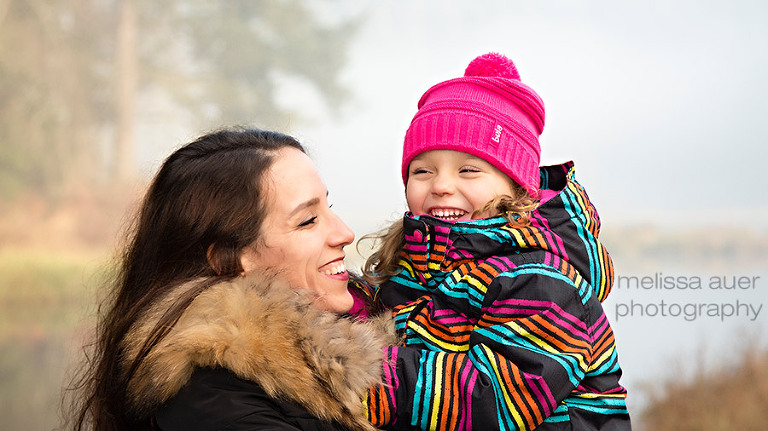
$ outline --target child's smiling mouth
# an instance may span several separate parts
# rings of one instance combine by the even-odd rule
[[[447,221],[453,222],[457,221],[469,213],[461,209],[453,208],[429,208],[428,214],[433,217],[441,219]]]

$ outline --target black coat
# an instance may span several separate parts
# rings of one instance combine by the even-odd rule
[[[342,425],[318,419],[302,407],[289,401],[272,398],[257,383],[239,378],[233,373],[223,368],[200,368],[195,371],[187,384],[180,390],[178,394],[157,410],[155,417],[158,427],[163,431],[259,430],[270,431],[288,431],[307,430],[328,431],[349,430]]]

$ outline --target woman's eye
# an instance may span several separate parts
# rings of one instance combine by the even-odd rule
[[[315,223],[317,219],[317,216],[314,216],[302,222],[297,226],[299,227],[306,227],[310,225]]]

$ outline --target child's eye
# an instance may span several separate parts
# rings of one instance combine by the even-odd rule
[[[412,175],[428,173],[429,171],[425,168],[414,168],[411,173]]]
[[[474,173],[481,172],[481,170],[475,167],[471,166],[465,166],[460,169],[461,174],[462,173]]]
[[[313,216],[300,223],[298,226],[300,228],[306,227],[313,224],[317,221],[317,216]]]

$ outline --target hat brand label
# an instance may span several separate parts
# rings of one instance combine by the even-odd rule
[[[494,132],[494,136],[492,137],[492,141],[499,143],[501,135],[503,129],[501,125],[497,124],[495,127]]]

